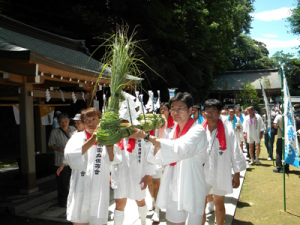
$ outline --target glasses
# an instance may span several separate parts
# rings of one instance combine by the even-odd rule
[[[205,110],[206,115],[207,114],[211,114],[216,113],[219,111],[215,109],[212,110]]]
[[[181,113],[185,111],[184,110],[188,107],[180,107],[176,109],[175,108],[171,108],[171,112],[177,112]]]

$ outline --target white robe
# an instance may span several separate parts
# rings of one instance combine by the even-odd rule
[[[109,181],[110,168],[111,164],[121,162],[121,156],[117,148],[114,148],[114,160],[111,162],[105,146],[99,145],[94,145],[82,156],[82,145],[88,139],[84,130],[83,132],[79,132],[73,135],[67,144],[65,150],[65,159],[72,169],[72,173],[70,181],[70,187],[67,205],[67,220],[72,221],[86,219],[86,215],[89,214],[88,219],[91,225],[94,224],[106,224],[108,217],[109,198],[110,194]]]
[[[207,160],[207,141],[204,128],[198,124],[194,124],[185,135],[175,140],[171,140],[173,136],[175,129],[169,134],[170,139],[160,139],[161,144],[161,148],[155,156],[153,154],[149,154],[148,159],[150,162],[162,165],[166,165],[162,178],[156,203],[157,206],[162,209],[166,209],[168,201],[172,200],[178,202],[178,210],[184,210],[190,213],[197,214],[203,214],[204,211],[205,199],[208,192],[208,187],[205,181],[203,165]],[[170,166],[169,164],[173,163],[177,162],[176,166]]]
[[[243,133],[243,125],[240,120],[240,118],[236,117],[237,121],[237,123],[241,124],[240,125],[240,129],[235,128],[237,127],[233,128],[233,120],[228,120],[228,121],[236,136],[237,141],[240,145],[243,140],[244,142]]]
[[[247,132],[247,143],[251,143],[250,138],[254,140],[256,144],[257,143],[261,143],[260,142],[259,136],[260,132],[264,132],[264,124],[261,116],[257,114],[255,114],[256,120],[256,124],[254,124],[254,117],[252,120],[251,118],[252,122],[251,126],[249,123],[250,117],[250,115],[247,115],[244,119],[243,126],[243,130],[246,134]]]
[[[176,121],[174,125],[174,126],[167,128],[164,130],[163,137],[165,139],[169,139],[170,134],[172,131],[173,130],[174,130],[177,124]],[[155,164],[156,166],[156,171],[164,171],[164,167],[161,165]],[[151,148],[150,152],[149,153],[149,154],[153,154],[154,152],[154,148]],[[158,131],[156,128],[155,133],[155,137],[158,137]]]
[[[205,164],[204,168],[206,180],[209,185],[221,190],[227,194],[232,193],[232,181],[231,168],[236,173],[242,171],[246,169],[246,161],[244,156],[236,139],[233,129],[225,125],[226,148],[227,149],[223,151],[220,147],[219,141],[216,137],[217,128],[211,133],[208,128],[206,131],[207,139],[209,143],[207,150],[207,152],[209,155],[209,162]]]
[[[121,152],[122,156],[122,162],[113,166],[112,171],[111,177],[112,187],[114,189],[114,198],[116,199],[127,198],[140,201],[146,197],[146,189],[142,190],[140,189],[142,188],[140,183],[142,179],[145,175],[155,175],[156,166],[147,162],[147,156],[152,145],[150,142],[146,143],[143,139],[137,139],[134,150],[131,153],[127,151],[128,138],[125,138],[123,144],[124,148]]]

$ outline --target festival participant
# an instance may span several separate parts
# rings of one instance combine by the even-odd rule
[[[243,126],[241,120],[240,122],[240,118],[235,115],[235,110],[232,108],[230,108],[229,111],[228,120],[230,124],[230,125],[233,129],[236,136],[236,138],[239,144],[241,151],[242,153],[243,151],[243,136],[240,135],[243,134]]]
[[[244,114],[243,116],[242,109],[238,106],[237,106],[233,109],[235,109],[235,113],[238,118],[240,119],[240,123],[243,124],[244,118]],[[243,151],[244,142],[245,144],[244,139],[243,132],[240,132],[241,148]]]
[[[206,119],[202,124],[206,132],[207,139],[209,144],[208,145],[207,152],[209,156],[209,161],[204,166],[206,181],[211,186],[210,194],[213,195],[213,200],[215,207],[216,223],[219,225],[223,224],[225,217],[225,207],[224,202],[226,194],[232,193],[233,189],[239,187],[240,182],[239,179],[241,171],[246,169],[246,163],[243,154],[240,150],[236,137],[232,129],[228,126],[223,124],[222,120],[219,119],[222,106],[222,103],[218,100],[214,99],[210,99],[204,102],[204,110],[206,115]],[[234,175],[232,179],[231,172],[233,169]],[[234,115],[234,110],[232,109],[230,114]],[[205,222],[205,214],[202,223],[203,225]]]
[[[159,190],[160,182],[162,175],[163,171],[163,167],[159,165],[155,165],[157,166],[156,173],[149,178],[149,183],[148,185],[149,191],[152,197],[152,204],[154,208],[154,212],[152,217],[151,220],[155,222],[159,222],[159,209],[155,204],[157,199],[157,195]],[[175,122],[170,114],[170,106],[168,102],[162,102],[160,108],[161,114],[163,114],[167,120],[164,132],[160,132],[160,136],[158,136],[158,130],[156,130],[155,135],[156,137],[161,138],[167,138],[169,137],[169,133],[173,130],[175,126]]]
[[[206,162],[207,158],[207,141],[205,131],[201,125],[195,124],[193,119],[191,118],[193,102],[193,98],[190,94],[186,93],[178,93],[171,99],[169,103],[171,107],[171,114],[174,120],[177,124],[170,134],[170,139],[158,138],[150,135],[139,129],[132,128],[137,132],[130,137],[138,139],[143,138],[147,141],[151,142],[156,148],[153,155],[150,153],[147,160],[160,165],[165,165],[165,169],[163,174],[156,204],[160,209],[166,209],[166,219],[173,224],[186,224],[188,225],[201,224],[204,211],[205,201],[205,197],[207,194],[207,185],[205,181],[203,166]],[[164,132],[164,125],[158,132]]]
[[[99,110],[91,107],[81,112],[81,118],[85,128],[84,132],[79,132],[73,135],[67,144],[65,150],[65,159],[72,169],[72,175],[70,181],[70,188],[67,206],[67,220],[73,222],[73,224],[80,224],[91,225],[95,224],[99,225],[107,223],[110,191],[109,186],[109,177],[111,164],[121,162],[121,156],[118,152],[118,148],[113,148],[113,146],[104,146],[96,142],[96,134],[101,114]]]
[[[264,130],[264,126],[263,121],[260,115],[256,114],[255,115],[255,110],[253,106],[249,106],[247,109],[249,115],[245,117],[243,125],[244,129],[244,138],[246,138],[249,145],[249,151],[251,160],[249,164],[252,165],[254,164],[254,159],[253,150],[254,146],[253,142],[255,142],[257,152],[256,153],[256,162],[257,164],[261,164],[260,160],[259,162],[260,148],[260,143]]]
[[[201,107],[198,105],[194,105],[193,108],[193,112],[192,110],[193,117],[195,121],[195,123],[201,124],[204,120],[204,119],[201,114]]]
[[[227,117],[228,115],[227,110],[226,109],[222,109],[220,112],[220,117],[221,115]]]
[[[146,225],[146,218],[148,211],[145,200],[146,194],[146,189],[148,184],[148,180],[151,175],[155,174],[156,166],[147,162],[147,156],[151,147],[152,147],[150,143],[147,143],[142,139],[123,138],[119,144],[115,145],[121,150],[122,158],[122,162],[115,165],[112,172],[111,177],[112,188],[114,189],[114,195],[116,206],[114,213],[114,225],[122,225],[124,220],[124,210],[127,202],[127,198],[135,200],[138,206],[138,210],[140,217],[142,225]]]

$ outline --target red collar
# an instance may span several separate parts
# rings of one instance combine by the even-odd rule
[[[172,116],[170,115],[169,114],[168,119],[167,124],[168,122],[167,127],[168,128],[172,127],[176,124],[175,123]]]
[[[217,128],[217,133],[216,138],[218,138],[220,146],[223,151],[226,150],[226,143],[225,130],[223,122],[219,119],[218,121]],[[206,119],[201,125],[203,126],[206,131],[208,125],[208,121]]]
[[[190,118],[189,119],[182,130],[182,133],[181,131],[180,137],[182,136],[186,134],[194,123],[194,119]],[[174,135],[173,136],[173,140],[174,140],[178,138],[179,138],[178,133],[179,135],[180,129],[179,125],[178,123],[175,129]],[[176,161],[175,163],[171,163],[170,166],[172,166],[176,165]]]

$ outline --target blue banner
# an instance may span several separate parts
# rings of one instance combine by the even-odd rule
[[[284,124],[285,124],[284,128],[285,140],[284,138],[285,144],[285,157],[284,162],[299,168],[299,156],[298,149],[299,151],[297,137],[295,119],[293,109],[291,102],[291,99],[284,71],[283,72],[283,77],[284,109]]]

